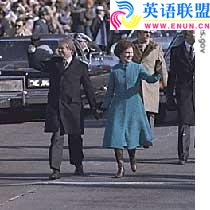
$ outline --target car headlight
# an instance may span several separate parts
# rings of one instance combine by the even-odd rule
[[[23,89],[23,79],[1,79],[0,82],[0,92],[10,92],[19,91],[23,91],[24,87]]]
[[[49,87],[49,79],[28,79],[28,86],[29,88],[40,87]]]

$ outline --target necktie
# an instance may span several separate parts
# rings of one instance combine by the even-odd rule
[[[65,70],[68,66],[68,61],[66,60],[64,60],[64,68]]]
[[[193,49],[194,51],[193,46],[190,46],[189,57],[190,55],[190,60],[193,60],[194,55],[193,54]]]

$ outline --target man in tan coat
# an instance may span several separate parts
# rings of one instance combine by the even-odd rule
[[[139,30],[141,31],[137,31],[137,38],[138,39],[133,42],[134,46],[134,56],[133,61],[137,63],[140,63],[144,65],[150,74],[154,74],[156,67],[160,71],[161,75],[161,81],[153,84],[150,84],[145,81],[142,81],[140,94],[142,94],[143,101],[145,109],[150,125],[153,131],[154,125],[154,113],[158,113],[159,105],[159,92],[160,88],[163,88],[167,86],[167,79],[168,75],[162,49],[150,36],[150,32],[148,31],[143,31]]]

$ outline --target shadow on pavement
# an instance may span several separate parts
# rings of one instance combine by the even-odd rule
[[[49,149],[49,146],[48,145],[44,146],[32,145],[13,145],[9,146],[0,146],[0,149]],[[105,149],[101,146],[85,146],[82,148],[87,149]],[[68,146],[64,146],[64,149],[68,149]]]
[[[0,124],[14,124],[28,122],[33,122],[40,121],[40,122],[44,121],[45,116],[45,112],[41,111],[31,112],[33,111],[27,111],[19,110],[19,111],[1,112],[0,113]]]
[[[179,165],[178,160],[177,158],[161,158],[159,159],[140,159],[138,160],[137,158],[137,163],[152,164],[168,164],[175,165]],[[187,163],[185,164],[191,163],[195,163],[195,159],[193,158],[189,158]]]
[[[127,174],[121,179],[116,179],[116,178],[113,180],[119,181],[124,180],[122,179],[131,177],[136,178],[144,178],[137,181],[159,181],[163,179],[164,178],[168,180],[165,181],[171,181],[170,179],[177,179],[172,181],[174,181],[185,180],[194,180],[195,178],[195,176],[194,175],[172,174],[149,174],[151,173],[145,174],[139,174],[138,172],[135,174]],[[44,178],[44,181],[47,177],[47,180],[50,173],[51,172],[47,173],[0,173],[0,180],[3,179],[23,180],[30,180],[27,178],[30,178],[32,180],[37,180],[37,178]],[[114,174],[113,173],[99,172],[88,172],[88,169],[84,177],[79,176],[75,176],[72,170],[72,173],[62,173],[61,171],[62,178],[73,177],[77,178],[92,177],[102,177],[106,176],[110,178],[114,178]]]
[[[0,124],[14,124],[28,122],[43,122],[45,119],[45,109],[34,110],[28,109],[26,110],[22,110],[6,112],[0,112]],[[91,115],[90,110],[86,109],[85,109],[84,113],[85,123],[85,128],[98,128],[105,127],[106,119],[104,118],[99,120],[95,120],[93,116]],[[155,121],[155,126],[158,127],[176,126],[177,125],[177,121],[176,114],[172,113],[169,112],[168,116],[163,119],[157,118]]]
[[[138,159],[137,157],[137,163],[140,164],[167,164],[178,165],[178,159],[174,158],[170,158],[152,159]],[[28,161],[26,162],[41,161],[48,161],[48,158],[2,158],[4,159],[0,159],[1,162],[23,162]],[[115,162],[115,158],[113,157],[90,157],[86,156],[84,161],[86,162],[90,161],[97,162]],[[187,163],[185,164],[191,164],[195,163],[195,160],[193,158],[189,158]],[[67,157],[62,159],[64,160],[62,161],[69,161],[69,158]],[[128,158],[124,158],[125,162],[129,162]],[[182,167],[184,167],[183,165]]]

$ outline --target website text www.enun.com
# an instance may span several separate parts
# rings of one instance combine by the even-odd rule
[[[175,30],[179,29],[182,30],[186,30],[191,29],[189,30],[204,29],[202,30],[206,29],[210,29],[210,23],[176,23],[172,22],[174,23],[144,23],[145,29],[156,29],[163,30],[167,29],[168,30],[172,29],[170,30]]]

